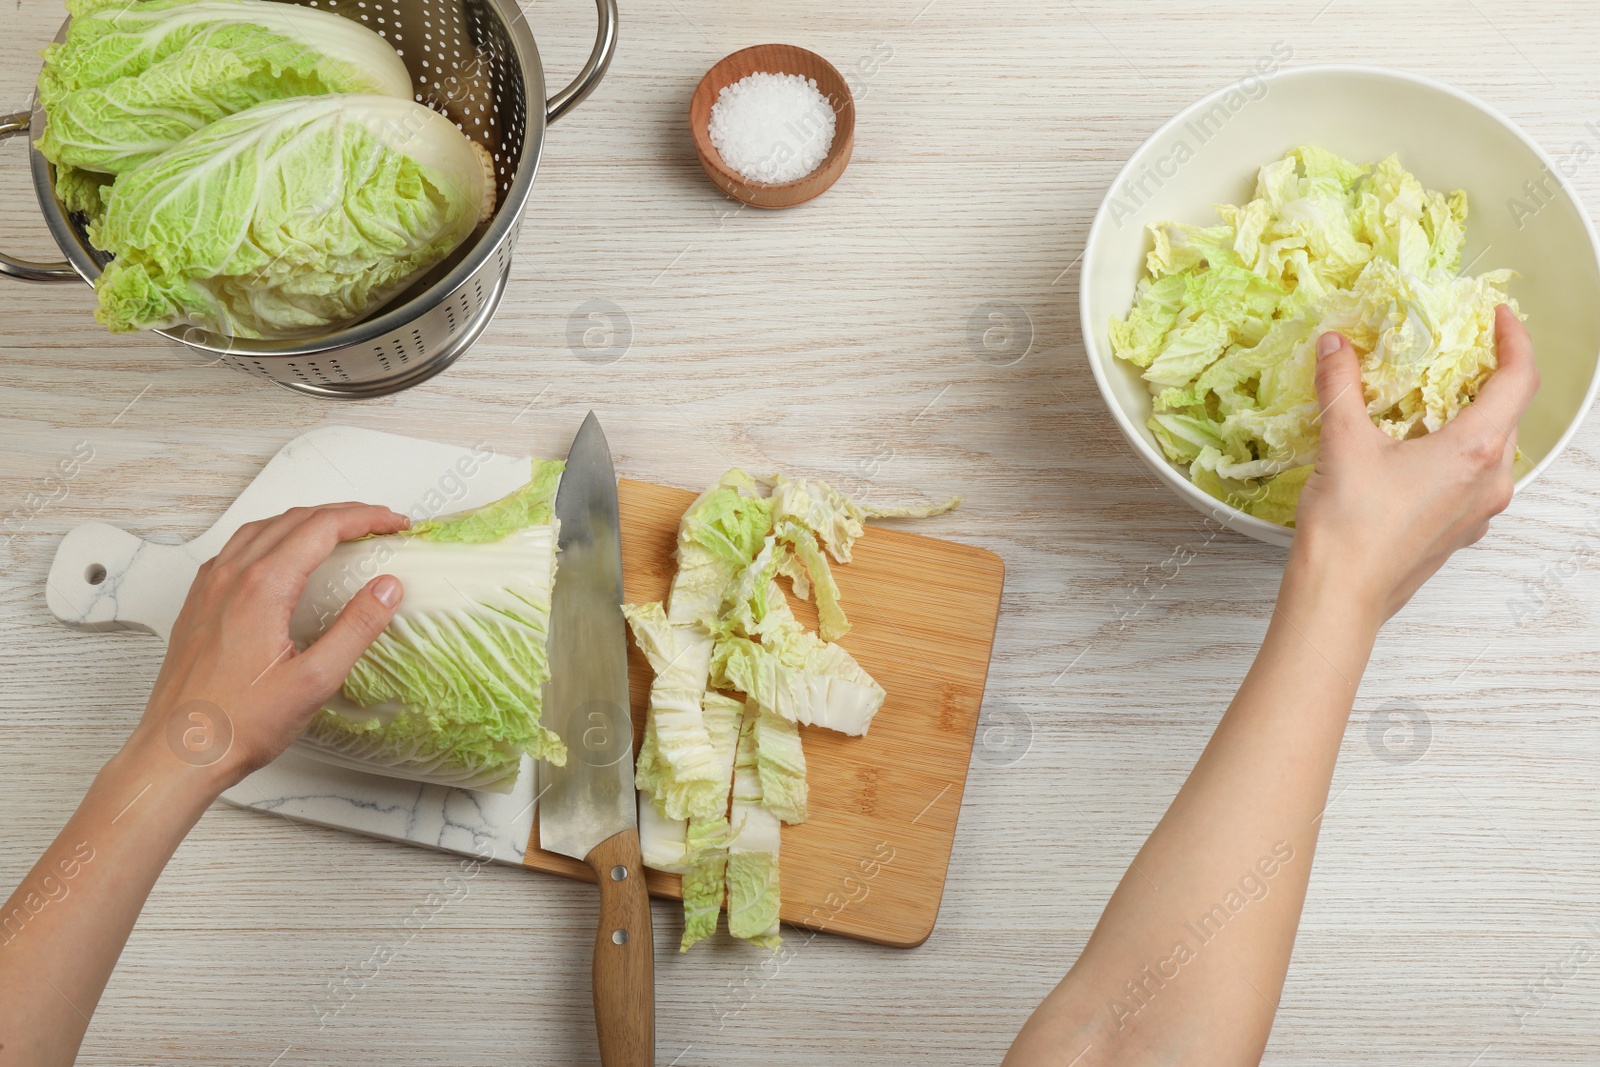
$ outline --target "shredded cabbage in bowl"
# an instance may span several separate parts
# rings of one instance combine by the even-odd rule
[[[1254,199],[1242,206],[1218,205],[1221,225],[1205,227],[1169,222],[1150,226],[1154,241],[1131,311],[1109,327],[1113,355],[1140,368],[1154,399],[1148,426],[1171,461],[1187,468],[1193,483],[1221,501],[1266,521],[1293,527],[1299,496],[1317,456],[1320,428],[1315,382],[1315,344],[1322,332],[1339,331],[1359,353],[1368,412],[1377,426],[1399,440],[1440,429],[1468,403],[1495,368],[1494,325],[1497,304],[1516,306],[1503,289],[1514,272],[1500,269],[1472,277],[1460,274],[1467,205],[1465,193],[1430,192],[1392,156],[1375,165],[1356,165],[1318,147],[1301,147],[1259,170]]]

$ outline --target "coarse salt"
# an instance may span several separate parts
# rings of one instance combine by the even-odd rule
[[[773,184],[795,181],[813,172],[827,156],[835,135],[836,116],[826,97],[818,90],[816,80],[797,75],[756,72],[722,89],[711,111],[708,135],[725,162],[747,180]]]

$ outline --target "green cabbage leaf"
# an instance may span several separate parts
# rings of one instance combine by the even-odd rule
[[[737,751],[747,711],[745,702],[717,693],[706,693],[703,702],[704,718],[718,765],[719,785],[723,792],[716,812],[687,820],[684,830],[685,846],[685,868],[683,886],[685,928],[679,951],[685,951],[715,931],[724,895],[731,827],[728,807],[730,783],[734,780]]]
[[[380,94],[410,101],[413,83],[401,59],[383,38],[359,22],[328,11],[269,0],[71,0],[72,19],[64,41],[46,47],[38,92],[48,120],[37,148],[54,164],[116,176],[151,160],[208,124],[259,104],[296,97],[341,93]]]
[[[763,707],[758,707],[753,729],[762,804],[784,823],[797,824],[805,821],[807,816],[808,788],[805,759],[797,724]]]
[[[766,806],[760,773],[758,743],[756,732],[759,713],[747,714],[741,726],[734,770],[726,876],[729,933],[736,937],[775,951],[782,943],[778,930],[780,906],[779,863],[781,841],[779,816]]]
[[[85,215],[91,228],[104,216],[104,196],[109,190],[114,180],[113,176],[79,169],[66,165],[58,165],[55,169],[54,190],[57,198],[67,212]]]

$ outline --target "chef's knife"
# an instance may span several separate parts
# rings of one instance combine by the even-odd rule
[[[596,416],[591,411],[574,439],[556,497],[559,549],[548,644],[551,674],[543,720],[568,746],[566,766],[543,766],[538,810],[540,847],[584,861],[594,873],[600,888],[600,917],[593,962],[593,995],[601,1058],[604,1067],[650,1067],[654,1061],[653,930],[638,840],[625,629],[617,484],[608,446]]]

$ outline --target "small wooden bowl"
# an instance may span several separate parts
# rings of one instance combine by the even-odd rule
[[[833,185],[845,169],[852,155],[855,120],[854,101],[848,85],[837,69],[823,57],[801,47],[780,44],[765,44],[742,49],[723,58],[706,73],[694,91],[689,110],[691,133],[703,170],[726,194],[754,207],[774,209],[793,206],[814,199]],[[710,140],[709,127],[712,108],[723,88],[757,72],[800,75],[816,82],[817,88],[828,100],[836,115],[835,135],[828,154],[813,172],[790,183],[770,184],[750,181],[726,163]]]

